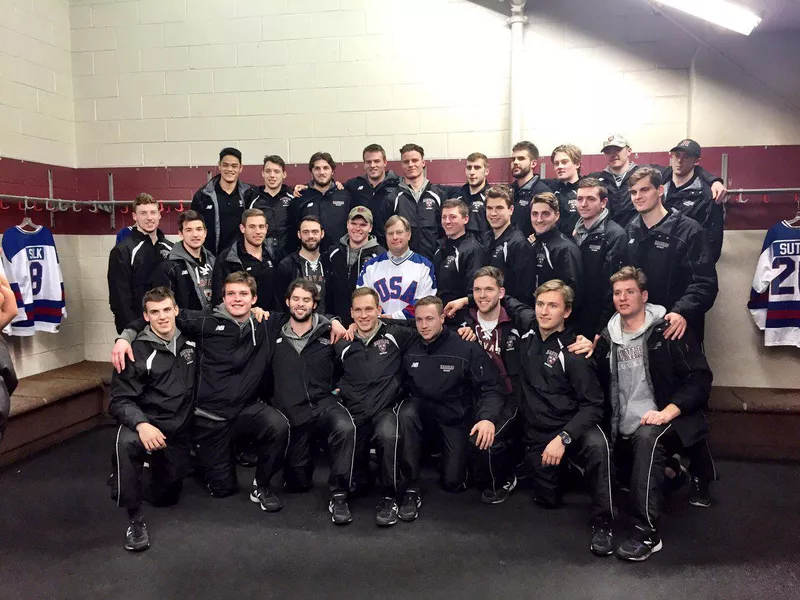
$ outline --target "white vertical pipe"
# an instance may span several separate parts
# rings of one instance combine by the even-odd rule
[[[524,9],[527,0],[511,0],[511,16],[508,20],[511,30],[510,89],[510,141],[512,145],[522,140],[523,122],[523,83],[525,75],[529,72],[529,67],[524,58],[524,29],[527,19],[524,15]]]

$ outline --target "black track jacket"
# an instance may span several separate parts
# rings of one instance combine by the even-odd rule
[[[257,299],[256,306],[268,311],[275,310],[285,304],[276,298],[275,277],[275,263],[265,241],[262,245],[262,257],[260,261],[248,253],[244,247],[244,240],[240,237],[234,245],[224,250],[217,260],[213,271],[212,288],[212,304],[217,305],[223,301],[224,282],[227,276],[235,272],[244,271],[255,278],[257,287]]]
[[[268,226],[267,236],[265,242],[273,257],[278,261],[297,249],[299,241],[296,234],[297,224],[292,221],[291,206],[294,201],[293,190],[284,184],[277,195],[273,196],[266,190],[265,186],[254,187],[250,189],[247,201],[247,207],[262,210],[265,215]]]
[[[404,389],[404,378],[402,364],[402,355],[418,336],[413,328],[393,324],[381,323],[376,333],[370,339],[365,340],[357,336],[352,342],[342,339],[335,346],[336,354],[342,365],[343,372],[338,384],[343,404],[348,408],[357,426],[369,420],[382,410],[392,407],[401,399]]]
[[[167,240],[161,230],[157,230],[157,240],[155,244],[151,241],[150,236],[143,233],[134,227],[129,235],[112,249],[109,258],[107,277],[109,292],[109,302],[118,334],[130,323],[142,315],[142,299],[146,291],[150,289],[155,272],[160,262],[168,257],[172,249],[173,243]]]
[[[520,187],[516,181],[512,183],[511,188],[513,192],[514,202],[514,211],[512,215],[512,222],[523,234],[527,239],[533,232],[530,215],[531,205],[533,197],[538,194],[544,192],[550,192],[551,190],[540,178],[538,175],[534,175],[527,183]]]
[[[500,269],[504,274],[504,286],[507,294],[521,300],[531,301],[535,277],[534,258],[532,246],[521,232],[511,223],[499,237],[495,238],[492,229],[484,237],[484,246],[487,251],[487,264]]]
[[[135,362],[128,361],[124,370],[120,373],[114,371],[110,390],[109,414],[119,423],[134,431],[139,423],[147,422],[160,430],[168,437],[185,432],[193,410],[197,360],[194,343],[178,330],[170,344],[158,337],[148,326],[138,335],[132,344]]]
[[[504,387],[498,371],[484,350],[478,345],[461,339],[457,334],[444,329],[438,337],[428,344],[418,335],[403,358],[403,366],[408,379],[411,396],[422,400],[428,405],[439,422],[446,425],[454,425],[470,419],[491,421],[500,427],[505,401]]]
[[[487,260],[485,251],[472,232],[467,231],[460,237],[454,240],[446,237],[438,241],[436,250],[433,260],[438,291],[438,295],[445,304],[455,299],[465,297],[471,292],[473,275],[479,269],[487,264]]]

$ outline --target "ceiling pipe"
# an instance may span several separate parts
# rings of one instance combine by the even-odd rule
[[[528,20],[524,15],[524,11],[527,0],[510,0],[511,16],[507,21],[511,29],[510,87],[510,141],[512,145],[522,140],[523,120],[523,88],[524,76],[528,71],[528,66],[524,57],[524,27]]]

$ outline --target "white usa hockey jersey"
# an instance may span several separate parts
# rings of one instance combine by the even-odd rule
[[[791,226],[784,221],[773,226],[766,234],[761,253],[753,280],[750,299],[748,307],[757,325],[764,333],[766,346],[800,346],[800,227]]]
[[[367,261],[358,279],[357,287],[372,287],[378,294],[383,314],[395,319],[413,319],[415,306],[418,299],[438,293],[433,264],[426,258],[414,252],[410,252],[406,258],[398,262],[393,261],[389,253],[385,252]]]
[[[49,229],[40,226],[32,233],[17,227],[10,228],[3,235],[2,244],[4,265],[7,277],[17,299],[18,315],[10,325],[11,335],[31,336],[37,331],[56,333],[61,321],[66,315],[63,279],[53,236]]]

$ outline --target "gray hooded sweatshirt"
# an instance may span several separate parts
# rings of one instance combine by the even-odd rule
[[[612,378],[616,378],[619,408],[619,433],[624,436],[633,435],[640,425],[641,418],[648,411],[657,409],[645,359],[645,344],[649,330],[665,316],[667,310],[662,306],[647,303],[645,307],[645,323],[637,332],[623,331],[621,316],[616,312],[607,325],[612,344]]]
[[[286,340],[290,343],[297,353],[300,354],[309,341],[313,332],[331,322],[324,316],[314,313],[312,316],[312,327],[305,334],[301,336],[295,333],[291,326],[291,320],[288,320],[282,327],[281,332]]]

